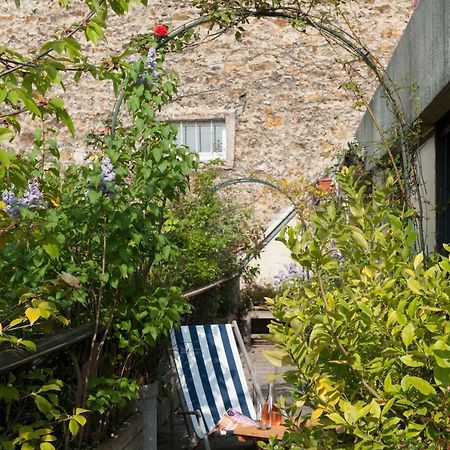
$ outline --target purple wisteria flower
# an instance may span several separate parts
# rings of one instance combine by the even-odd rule
[[[6,210],[7,214],[11,217],[15,217],[19,212],[21,207],[29,209],[40,208],[44,208],[45,206],[43,202],[43,195],[40,189],[38,181],[34,180],[30,180],[28,184],[27,189],[21,198],[18,198],[12,191],[8,190],[4,190],[2,193],[2,199],[6,206]]]
[[[146,69],[150,72],[151,72],[154,79],[158,78],[159,77],[159,73],[156,69],[157,65],[157,56],[156,49],[152,47],[148,51],[146,63]]]

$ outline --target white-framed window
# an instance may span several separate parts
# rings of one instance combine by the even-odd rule
[[[199,160],[203,162],[215,159],[227,160],[227,131],[226,120],[214,119],[216,120],[198,120],[174,121],[173,124],[178,128],[177,141],[178,145],[185,145],[199,154]]]

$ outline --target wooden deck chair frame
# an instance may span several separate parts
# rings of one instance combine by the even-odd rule
[[[182,410],[181,414],[187,419],[186,424],[191,437],[191,445],[195,446],[199,440],[204,440],[205,450],[210,450],[208,435],[214,428],[217,422],[229,407],[233,407],[243,413],[255,419],[255,410],[247,383],[239,353],[243,356],[250,375],[256,397],[262,402],[263,397],[236,321],[229,324],[215,325],[185,326],[171,332],[172,351],[171,358],[172,367],[176,368],[178,390]],[[200,404],[203,403],[203,411]]]

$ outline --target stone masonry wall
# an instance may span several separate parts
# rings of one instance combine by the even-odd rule
[[[227,112],[235,115],[235,152],[232,168],[226,172],[226,177],[253,176],[275,180],[303,177],[314,181],[330,163],[333,153],[352,137],[363,113],[353,109],[351,95],[339,86],[348,80],[340,64],[335,62],[336,54],[313,29],[303,33],[294,30],[284,19],[251,20],[241,42],[236,42],[232,33],[204,41],[180,54],[169,55],[166,63],[180,74],[180,91],[177,101],[163,111],[163,118],[176,119],[196,116],[207,119]],[[23,0],[21,9],[17,10],[11,0],[0,11],[1,42],[22,52],[37,50],[51,35],[54,30],[62,29],[85,16],[84,2],[76,0],[68,10],[60,9],[54,0]],[[66,92],[62,94],[73,117],[78,133],[74,139],[63,129],[59,138],[65,159],[81,161],[87,157],[84,137],[89,131],[102,129],[110,116],[114,100],[111,87],[91,79],[85,74],[77,86],[68,79]],[[350,10],[350,19],[369,47],[383,62],[387,62],[412,12],[410,0],[361,0]],[[171,29],[196,16],[188,1],[167,1],[153,0],[149,7],[135,6],[124,18],[111,17],[106,40],[95,47],[87,44],[94,60],[119,50],[133,35],[151,31],[155,23],[168,23]],[[257,215],[265,222],[286,200],[259,187],[248,186],[230,189],[245,203],[257,205]],[[32,141],[33,131],[25,126],[20,141],[21,148],[26,149]],[[366,89],[370,97],[374,86],[367,84]],[[199,33],[205,35],[205,27]]]

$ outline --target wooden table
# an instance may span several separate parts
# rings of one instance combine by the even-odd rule
[[[238,425],[232,433],[236,435],[244,440],[250,439],[259,440],[267,440],[270,438],[275,437],[279,440],[281,440],[287,428],[282,425],[276,425],[267,430],[259,429],[255,426],[246,426]]]

